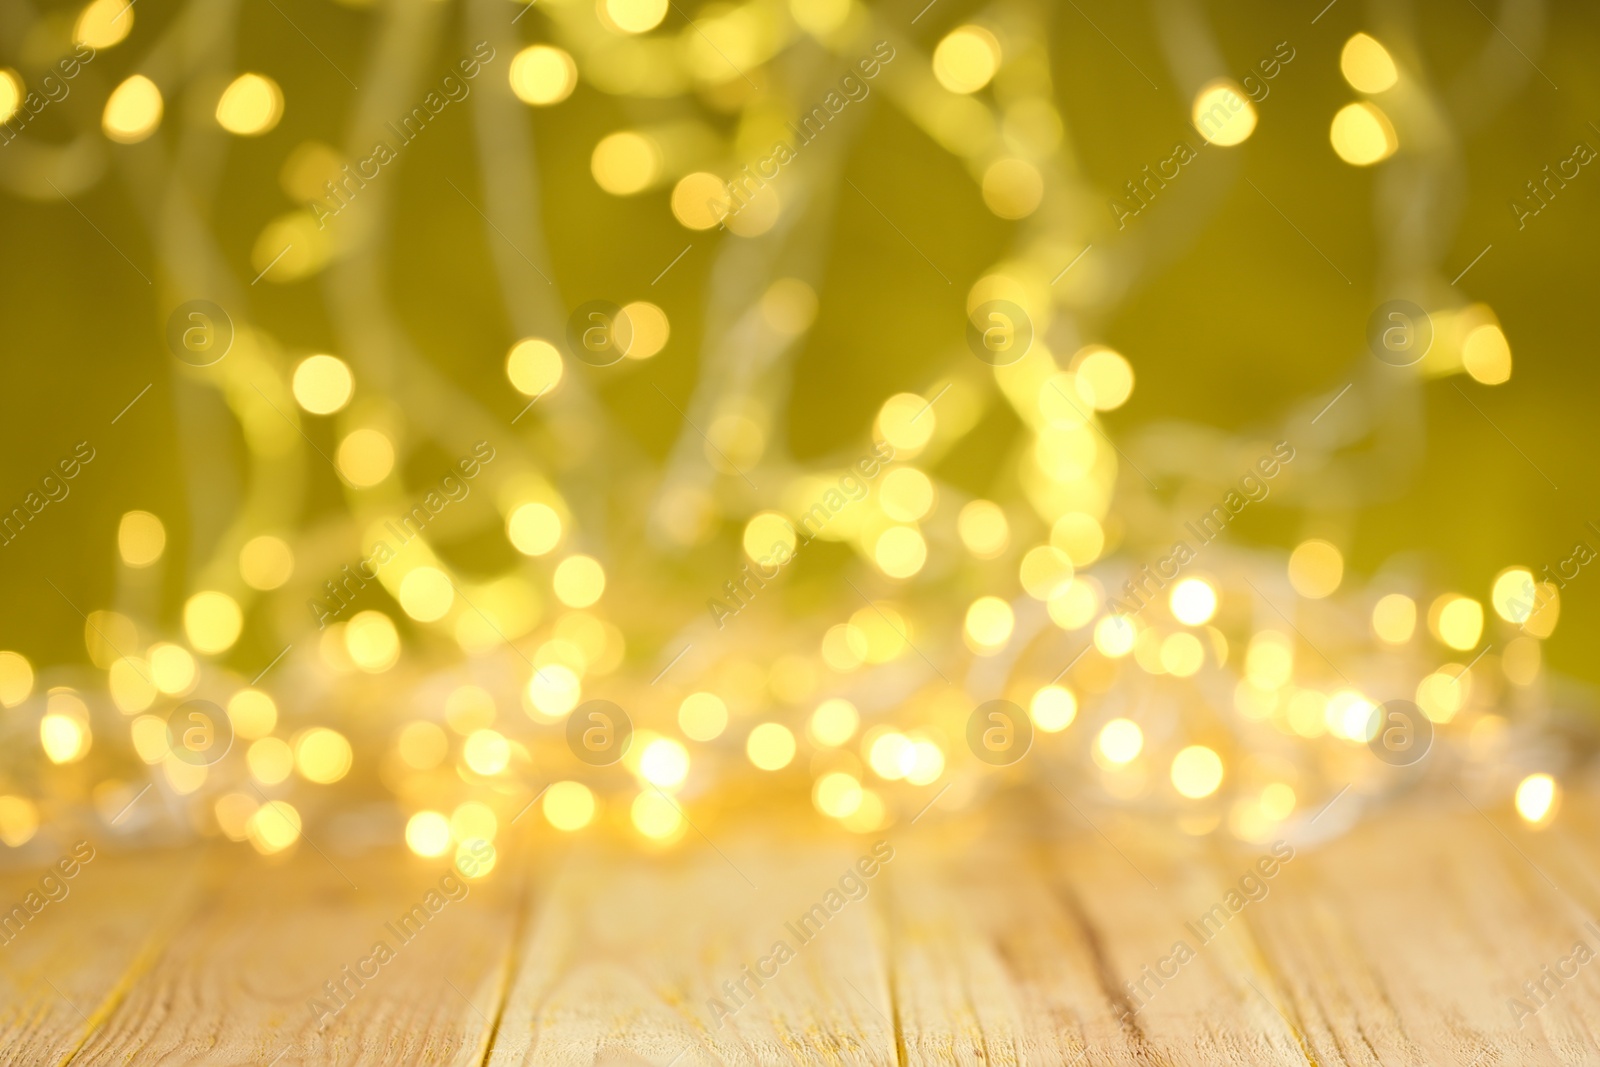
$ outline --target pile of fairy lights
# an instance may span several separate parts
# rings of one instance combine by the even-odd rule
[[[378,571],[377,584],[319,630],[307,610],[430,486],[402,484],[399,470],[419,431],[344,358],[285,350],[263,327],[244,324],[222,363],[181,372],[221,393],[256,458],[317,466],[306,432],[329,437],[350,513],[341,527],[241,529],[199,576],[175,626],[157,621],[170,518],[133,510],[120,519],[117,606],[90,611],[84,633],[91,667],[38,667],[22,652],[0,652],[0,695],[12,740],[0,794],[0,839],[15,849],[81,817],[107,835],[218,834],[273,855],[307,834],[404,840],[418,855],[442,856],[471,838],[493,840],[526,815],[565,833],[612,831],[660,848],[753,805],[810,812],[854,832],[873,833],[929,809],[959,813],[1006,787],[1172,814],[1186,830],[1262,841],[1344,789],[1379,796],[1442,764],[1537,827],[1554,819],[1569,755],[1553,736],[1541,650],[1560,614],[1557,585],[1512,566],[1471,594],[1430,590],[1415,572],[1352,576],[1333,541],[1311,536],[1288,554],[1210,543],[1133,617],[1107,606],[1274,441],[1229,441],[1211,472],[1186,475],[1174,502],[1145,496],[1097,418],[1129,401],[1138,362],[1093,341],[1088,321],[1115,281],[1090,258],[1057,286],[1051,275],[1109,223],[1051,206],[1083,192],[1025,8],[1005,6],[944,36],[929,57],[854,0],[725,5],[669,32],[666,0],[549,0],[517,32],[550,38],[489,69],[528,107],[559,107],[581,79],[620,98],[689,97],[738,122],[732,145],[695,120],[606,132],[595,141],[592,178],[616,197],[671,190],[660,202],[688,232],[710,230],[734,164],[766,148],[805,90],[756,92],[743,75],[790,49],[825,65],[886,37],[900,53],[878,89],[970,168],[990,211],[1019,223],[1016,250],[971,287],[969,307],[1001,297],[1028,309],[1037,340],[1010,366],[981,365],[955,340],[925,390],[886,397],[866,435],[823,465],[779,456],[772,404],[750,390],[710,409],[700,455],[660,473],[631,544],[586,527],[571,494],[621,488],[573,485],[519,457],[503,429],[452,530],[497,527],[519,560],[492,578],[459,572],[421,534]],[[278,285],[317,275],[341,252],[312,226],[310,205],[344,161],[332,147],[308,141],[287,153],[281,184],[299,206],[264,227],[255,264]],[[1329,144],[1346,164],[1377,165],[1401,148],[1384,100],[1419,91],[1379,41],[1359,33],[1343,49],[1342,73],[1362,97],[1333,117]],[[1510,379],[1510,346],[1486,306],[1457,304],[1432,311],[1436,339],[1414,378],[1462,374],[1487,387]],[[580,368],[556,333],[522,339],[506,355],[508,397],[540,399],[520,433],[563,418],[560,402]],[[933,473],[1002,405],[1023,425],[993,499],[972,498]],[[1384,765],[1368,752],[1376,704],[1413,699],[1437,732],[1434,752],[1415,771]],[[775,276],[759,289],[748,328],[788,352],[817,315],[817,291],[805,279]],[[602,767],[574,759],[563,720],[593,697],[626,709],[635,732],[620,762]],[[268,74],[242,73],[216,97],[215,124],[241,138],[270,132],[290,102]],[[221,758],[200,764],[173,755],[167,715],[192,698],[225,707],[233,740]],[[163,90],[136,74],[108,93],[102,133],[121,146],[149,139],[163,123]],[[1024,708],[1036,736],[1013,763],[980,759],[967,742],[973,708],[994,698]],[[764,240],[817,169],[767,185],[729,221],[732,242]],[[94,0],[72,31],[100,51],[123,43],[140,18],[124,0]],[[665,350],[672,332],[664,309],[641,299],[626,306],[634,331],[620,374]],[[281,659],[246,668],[230,657],[248,626],[263,626]],[[1207,139],[1223,148],[1249,139],[1258,115],[1249,102]],[[796,524],[844,483],[853,490],[811,541]],[[739,544],[708,571],[681,561],[719,539]],[[746,581],[777,545],[796,559],[764,584]],[[1305,458],[1277,475],[1278,495],[1315,476]],[[0,76],[0,110],[24,105],[20,76]],[[1234,88],[1221,80],[1196,91],[1196,117]],[[884,444],[894,457],[868,474],[856,461]],[[805,573],[823,550],[837,571]]]

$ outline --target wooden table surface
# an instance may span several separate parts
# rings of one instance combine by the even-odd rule
[[[1572,1064],[1600,1062],[1600,965],[1587,966],[1600,892],[1595,802],[1569,798],[1554,827],[1538,833],[1450,792],[1371,815],[1353,832],[1263,864],[1271,846],[1238,847],[1109,814],[1040,831],[929,820],[888,830],[872,862],[873,839],[808,837],[725,825],[659,856],[541,830],[501,844],[501,866],[461,895],[445,863],[387,851],[352,857],[301,846],[289,861],[272,863],[234,846],[117,856],[104,848],[0,950],[0,1062],[7,1064],[475,1064],[1183,1064]],[[21,901],[42,875],[17,871],[0,878],[0,902]]]

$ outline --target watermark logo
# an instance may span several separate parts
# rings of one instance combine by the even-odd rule
[[[1414,365],[1425,357],[1434,340],[1434,331],[1430,316],[1417,304],[1409,300],[1399,299],[1386,302],[1373,311],[1368,321],[1366,334],[1369,348],[1378,359],[1392,366],[1403,367]]]
[[[843,111],[853,102],[862,102],[869,96],[871,89],[869,84],[896,56],[896,50],[886,41],[878,41],[871,53],[857,60],[850,71],[839,78],[837,90],[829,90],[822,99],[787,125],[786,131],[794,135],[793,142],[775,141],[767,155],[741,168],[726,184],[726,200],[712,199],[707,204],[711,218],[716,218],[719,228],[729,228],[728,223],[758,197],[798,155],[802,148],[818,138],[829,124],[838,122]]]
[[[754,572],[748,563],[723,586],[727,600],[717,596],[707,600],[708,609],[719,630],[724,628],[727,619],[738,614],[753,602],[754,594],[779,576],[780,571],[795,559],[801,550],[817,538],[833,517],[848,506],[866,498],[870,491],[868,484],[893,459],[895,452],[892,445],[884,441],[876,444],[839,478],[836,485],[828,488],[789,526],[797,539],[792,547],[781,540],[775,541],[764,558],[753,560]]]
[[[737,977],[723,982],[720,988],[721,995],[708,998],[707,1009],[718,1030],[756,998],[757,993],[777,978],[782,968],[796,957],[800,949],[819,936],[832,919],[852,903],[865,899],[870,890],[870,883],[895,856],[894,848],[883,839],[872,845],[870,853],[861,855],[812,906],[784,925],[787,936],[774,941],[769,952],[742,968]]]
[[[1270,845],[1270,854],[1262,854],[1210,908],[1184,924],[1185,930],[1197,939],[1193,945],[1185,938],[1175,941],[1166,955],[1143,967],[1136,977],[1124,982],[1123,1013],[1120,1019],[1125,1023],[1144,1010],[1164,986],[1177,977],[1186,964],[1199,956],[1200,951],[1217,938],[1225,927],[1247,907],[1265,900],[1270,892],[1270,882],[1295,856],[1295,848],[1280,839]]]
[[[566,334],[569,351],[577,358],[590,366],[605,367],[617,363],[626,356],[633,339],[633,326],[627,314],[616,304],[603,300],[593,300],[580,305],[569,318],[566,325]]]
[[[1028,715],[1018,704],[1002,699],[995,699],[979,705],[969,717],[966,734],[969,748],[978,759],[993,766],[1009,766],[1021,760],[1030,749],[1033,738],[1033,725]]]
[[[1524,1028],[1528,1019],[1538,1014],[1555,999],[1556,994],[1569,982],[1577,978],[1581,969],[1596,957],[1596,952],[1587,940],[1575,939],[1571,952],[1555,961],[1554,965],[1546,964],[1534,978],[1521,984],[1526,999],[1508,998],[1507,1005],[1519,1030]],[[1584,928],[1590,936],[1600,937],[1600,928],[1592,922],[1585,922]]]
[[[166,717],[167,741],[172,754],[181,761],[197,766],[208,766],[222,759],[231,748],[234,738],[234,731],[227,713],[219,706],[208,701],[196,699],[186,701],[173,708]]]
[[[486,441],[478,441],[470,453],[458,460],[432,489],[414,503],[409,510],[383,522],[384,536],[375,539],[368,555],[353,564],[345,564],[335,576],[322,584],[326,599],[308,598],[307,605],[320,630],[343,613],[370,583],[377,580],[379,570],[385,566],[439,514],[452,504],[462,502],[471,494],[471,482],[496,456],[496,450]]]
[[[46,868],[46,873],[23,896],[8,907],[0,902],[0,945],[10,945],[30,923],[37,921],[39,914],[51,904],[59,904],[71,894],[70,883],[97,854],[93,846],[86,840],[80,840],[52,866]]]
[[[234,340],[234,329],[231,319],[224,309],[212,301],[197,299],[180,304],[169,316],[166,326],[167,346],[174,356],[191,366],[202,367],[213,365],[226,356]]]
[[[1367,724],[1369,750],[1381,761],[1392,766],[1411,766],[1423,759],[1431,748],[1434,733],[1432,723],[1417,704],[1405,699],[1393,699],[1374,709]]]
[[[579,760],[592,766],[608,766],[616,763],[626,755],[632,739],[633,729],[630,717],[619,705],[603,699],[593,699],[582,704],[569,715],[566,725],[567,746]]]
[[[397,958],[400,950],[419,937],[425,928],[432,924],[448,906],[464,901],[470,894],[469,880],[487,872],[483,864],[493,864],[493,846],[481,838],[469,838],[461,842],[454,865],[408,909],[384,924],[382,933],[373,943],[369,954],[343,966],[332,978],[324,982],[320,994],[308,998],[307,1006],[320,1033],[348,1007],[369,982],[376,980],[388,964]]]
[[[1003,300],[991,300],[981,304],[969,315],[966,332],[968,348],[982,361],[993,366],[1006,366],[1021,360],[1030,349],[1033,338],[1033,327],[1030,318],[1022,308],[1012,302]]]
[[[1270,482],[1296,455],[1295,449],[1286,441],[1280,441],[1270,453],[1264,454],[1208,512],[1184,524],[1185,530],[1196,539],[1193,545],[1186,538],[1176,541],[1168,554],[1150,564],[1145,564],[1131,579],[1124,582],[1121,599],[1108,596],[1107,606],[1116,616],[1137,615],[1167,587],[1198,554],[1199,550],[1221,536],[1232,520],[1248,506],[1266,499],[1270,494]]]

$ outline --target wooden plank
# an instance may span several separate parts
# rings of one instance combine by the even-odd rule
[[[687,844],[670,855],[642,858],[627,850],[595,845],[574,854],[535,913],[489,1062],[493,1067],[612,1064],[734,1064],[768,1067],[774,1064],[889,1065],[897,1062],[880,933],[872,903],[882,889],[882,870],[860,881],[866,896],[856,901],[840,891],[838,910],[802,927],[795,923],[820,903],[826,909],[846,872],[870,849],[870,842],[775,841],[770,834],[760,841]],[[775,950],[781,941],[793,956]]]
[[[1553,829],[1535,833],[1503,807],[1478,809],[1452,791],[1375,813],[1350,834],[1259,868],[1271,846],[1231,846],[1111,812],[958,820],[891,831],[892,860],[841,884],[872,841],[717,831],[718,846],[691,840],[657,856],[591,838],[568,857],[544,835],[529,844],[542,875],[535,895],[506,845],[500,870],[429,915],[409,940],[390,925],[439,886],[447,865],[392,851],[332,865],[310,848],[279,864],[232,847],[95,860],[10,943],[0,944],[0,969],[12,982],[0,1001],[0,1064],[492,1064],[496,1065],[1047,1064],[1459,1065],[1568,1064],[1600,1059],[1600,963],[1551,980],[1579,941],[1600,952],[1600,805],[1571,797]],[[344,974],[384,939],[394,956],[360,985]],[[38,875],[0,877],[0,900],[22,896]],[[345,1006],[322,988],[343,981]],[[1173,968],[1176,942],[1195,950]]]
[[[61,859],[91,857],[87,863],[78,863],[72,878],[62,878],[60,868],[8,873],[0,881],[0,910],[28,904],[28,893],[37,893],[32,902],[48,901],[25,924],[5,926],[7,939],[0,949],[0,1065],[63,1064],[98,1025],[110,1016],[133,981],[148,968],[193,897],[200,853],[152,852],[134,856],[117,856],[91,844],[92,854],[67,848]],[[44,884],[46,873],[56,879]]]
[[[1024,847],[1023,861],[998,870],[989,863],[1000,850],[972,842],[964,850],[938,838],[937,831],[914,840],[902,837],[885,909],[890,935],[894,998],[905,1064],[964,1064],[1073,1063],[1079,1060],[1097,1020],[1105,1024],[1110,1018],[1090,960]]]
[[[1569,952],[1579,937],[1600,954],[1600,938],[1583,930],[1598,895],[1591,869],[1588,880],[1559,875],[1579,896],[1564,891],[1545,877],[1559,856],[1539,856],[1539,839],[1505,814],[1474,809],[1458,792],[1440,796],[1431,812],[1414,806],[1375,819],[1316,856],[1298,873],[1304,921],[1285,918],[1288,928],[1274,930],[1275,966],[1297,992],[1307,1018],[1327,1033],[1317,1044],[1337,1051],[1349,1062],[1540,1064],[1593,1061],[1599,1052],[1594,1038],[1600,1031],[1600,975],[1586,967],[1533,1020],[1516,1014],[1509,1000],[1527,997],[1521,986]],[[1323,1002],[1339,1007],[1339,1015],[1322,1022]],[[1560,851],[1559,836],[1545,841]]]
[[[428,1064],[478,1065],[485,1055],[509,971],[509,931],[515,920],[516,880],[507,860],[482,883],[462,883],[445,860],[424,860],[397,851],[332,862],[304,846],[288,861],[273,864],[243,850],[226,850],[226,872],[146,974],[131,986],[116,1012],[92,1034],[72,1064],[184,1064]]]
[[[1229,883],[1194,840],[1158,826],[1118,826],[1101,814],[1066,837],[1032,842],[1022,839],[976,841],[964,848],[928,847],[895,871],[893,962],[906,1064],[1133,1064],[1207,1062],[1269,1065],[1305,1063],[1292,1027],[1247,982],[1263,983],[1236,928],[1203,945],[1185,924],[1225,895]],[[1173,951],[1180,941],[1194,950],[1191,955]]]
[[[1296,860],[1288,848],[1269,844],[1231,850],[1207,838],[1190,837],[1163,822],[1143,822],[1109,813],[1095,813],[1097,841],[1088,838],[1083,859],[1069,868],[1057,854],[1053,869],[1082,904],[1085,936],[1100,944],[1107,975],[1105,984],[1128,1014],[1121,1018],[1121,1046],[1113,1062],[1211,1063],[1301,1066],[1310,1062],[1299,1027],[1282,1011],[1281,992],[1265,965],[1246,918],[1281,901],[1283,876]]]
[[[1352,834],[1316,851],[1307,850],[1286,873],[1281,907],[1249,914],[1273,974],[1318,1063],[1375,1065],[1470,1064],[1568,1064],[1600,1058],[1600,968],[1585,968],[1533,1019],[1520,1019],[1507,1002],[1525,995],[1519,985],[1569,953],[1579,937],[1600,953],[1600,937],[1584,931],[1585,911],[1576,898],[1547,881],[1532,859],[1538,844],[1508,818],[1491,821],[1452,791],[1428,802],[1379,814]],[[1599,900],[1592,872],[1582,891]]]

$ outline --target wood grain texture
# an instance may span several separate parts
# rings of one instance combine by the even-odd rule
[[[90,863],[80,865],[72,878],[59,880],[68,889],[65,897],[48,903],[0,947],[0,1065],[62,1064],[75,1054],[92,1029],[114,1014],[129,988],[154,961],[177,919],[186,912],[195,891],[201,852],[115,857],[98,850]],[[46,872],[61,876],[57,868],[0,877],[0,907],[6,912],[24,903],[30,891],[50,900],[41,880]]]
[[[259,1065],[343,1064],[568,1065],[1054,1065],[1248,1064],[1263,1067],[1489,1066],[1600,1063],[1600,805],[1571,798],[1553,828],[1534,832],[1507,812],[1450,789],[1379,814],[1327,844],[1227,845],[1113,812],[1077,811],[1042,819],[928,822],[887,831],[877,859],[870,839],[716,829],[716,844],[694,835],[658,855],[584,838],[558,842],[546,831],[505,847],[500,868],[403,940],[391,924],[437,888],[448,865],[393,851],[334,860],[307,849],[280,863],[228,848],[97,860],[0,955],[9,983],[0,1002],[0,1063]],[[359,986],[344,978],[347,1004],[319,1017],[307,1004],[363,957],[385,939],[395,955]],[[0,893],[23,893],[38,875],[0,878]]]
[[[795,924],[832,890],[865,850],[835,845],[780,849],[750,842],[687,848],[677,855],[647,859],[609,850],[576,853],[532,922],[490,1062],[495,1067],[526,1064],[811,1064],[888,1065],[897,1062],[883,953],[870,902],[880,877],[863,880],[865,897],[849,900],[818,926]],[[793,957],[780,962],[779,942],[791,949]]]
[[[1304,855],[1287,873],[1282,906],[1250,915],[1294,1017],[1319,1062],[1358,1064],[1568,1064],[1600,1061],[1594,1035],[1600,1034],[1600,968],[1579,968],[1576,979],[1555,992],[1547,1007],[1528,1017],[1515,1013],[1512,998],[1530,1002],[1520,986],[1569,953],[1579,937],[1600,953],[1600,936],[1583,928],[1593,914],[1544,878],[1530,856],[1562,842],[1527,830],[1511,819],[1491,820],[1454,794],[1445,794],[1427,810],[1412,809],[1371,821],[1354,835]]]
[[[509,965],[509,929],[515,918],[503,881],[472,885],[452,880],[449,862],[388,854],[367,860],[342,859],[337,868],[314,851],[302,851],[288,862],[269,866],[239,851],[212,879],[153,966],[133,985],[113,1016],[91,1034],[72,1064],[308,1064],[480,1064],[487,1047]],[[386,963],[375,950],[381,942],[390,950]],[[340,985],[341,997],[327,992],[329,982]]]
[[[1235,876],[1187,837],[1128,833],[1110,824],[1097,824],[1091,833],[1052,841],[985,842],[897,870],[895,962],[907,1064],[1011,1064],[1130,1064],[1208,1062],[1274,1065],[1305,1062],[1296,1035],[1273,1006],[1270,976],[1264,974],[1237,918],[1206,943],[1187,925],[1222,898]]]

